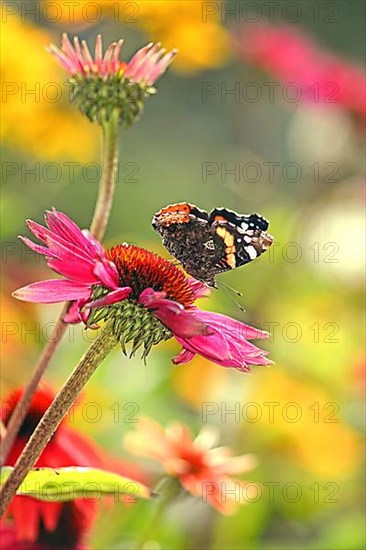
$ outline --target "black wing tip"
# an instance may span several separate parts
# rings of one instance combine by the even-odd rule
[[[238,214],[237,212],[224,208],[216,208],[210,213],[209,218],[209,223],[212,224],[216,216],[221,216],[225,218],[228,222],[240,227],[241,223],[244,221],[249,224],[252,224],[262,231],[266,231],[269,226],[269,221],[264,217],[257,213],[247,214]]]

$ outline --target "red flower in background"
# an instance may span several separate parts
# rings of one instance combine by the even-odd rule
[[[293,27],[285,25],[272,25],[268,23],[256,23],[245,25],[239,39],[239,50],[245,62],[256,65],[269,72],[284,82],[297,84],[301,89],[303,99],[316,104],[342,107],[355,113],[364,120],[366,115],[365,74],[361,68],[334,54],[324,51],[309,37],[304,33]]]
[[[77,518],[71,516],[70,512],[75,512],[75,509],[71,507],[64,507],[64,511],[68,512],[70,516],[67,516],[67,513],[63,514],[58,521],[58,525],[49,537],[45,536],[39,537],[36,541],[31,541],[20,539],[17,527],[15,525],[3,523],[0,524],[0,544],[1,550],[90,550],[85,545],[76,540],[70,544],[70,540],[65,540],[64,528],[70,523],[74,523]],[[23,522],[30,521],[26,517]]]
[[[77,499],[66,502],[47,502],[24,496],[15,496],[8,509],[7,515],[12,517],[13,525],[3,521],[0,526],[1,550],[47,550],[51,549],[84,550],[83,538],[96,518],[98,503],[91,499]],[[76,466],[93,467],[114,471],[137,480],[143,481],[141,471],[130,464],[125,464],[113,458],[109,459],[90,439],[68,426],[65,419],[59,427],[37,461],[35,467],[56,467]],[[6,465],[13,466],[44,413],[53,401],[54,395],[49,389],[43,389],[36,392],[16,440],[7,458]],[[2,421],[7,424],[14,409],[22,394],[22,389],[17,389],[5,400],[2,409]]]

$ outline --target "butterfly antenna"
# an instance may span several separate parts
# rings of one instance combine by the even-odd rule
[[[220,281],[218,284],[223,287],[229,291],[230,291],[240,297],[244,296],[243,295],[241,292]]]
[[[246,311],[237,300],[233,297],[232,293],[236,294],[237,296],[242,297],[242,293],[224,283],[220,282],[217,282],[218,286],[219,287],[223,288],[228,296],[237,307],[238,307],[240,311],[244,312]]]

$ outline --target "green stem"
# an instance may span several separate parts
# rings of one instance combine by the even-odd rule
[[[143,549],[147,542],[151,541],[153,537],[159,528],[161,523],[161,520],[167,508],[175,497],[180,493],[181,487],[176,479],[171,477],[171,478],[164,478],[164,491],[158,500],[152,514],[135,547],[134,550],[143,550]],[[156,490],[159,491],[160,482]]]
[[[81,359],[69,377],[40,421],[16,463],[14,469],[1,488],[0,517],[2,516],[18,488],[31,468],[33,468],[40,455],[71,406],[87,382],[101,363],[118,342],[114,335],[111,321],[104,326],[91,346]]]
[[[110,119],[102,124],[103,136],[103,167],[101,180],[99,186],[98,195],[90,228],[92,235],[99,240],[103,238],[110,215],[115,191],[116,173],[118,162],[118,111],[114,111]],[[1,440],[0,465],[4,465],[29,408],[31,401],[40,381],[52,358],[66,331],[68,325],[62,321],[69,308],[70,303],[65,303],[48,342],[44,347],[38,362],[35,367],[30,380],[14,410],[8,423],[6,435]]]
[[[114,110],[110,119],[102,124],[104,140],[103,151],[103,162],[102,175],[100,184],[94,213],[90,228],[91,233],[99,240],[104,236],[105,230],[108,222],[113,201],[118,164],[118,140],[119,114],[118,110]]]

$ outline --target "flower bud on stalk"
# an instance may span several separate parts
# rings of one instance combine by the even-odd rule
[[[119,60],[123,43],[122,39],[109,45],[103,57],[102,38],[99,34],[96,40],[94,59],[84,39],[80,44],[78,37],[74,37],[73,46],[65,32],[62,37],[62,44],[61,49],[54,45],[49,46],[48,51],[54,55],[62,66],[71,76],[69,80],[71,100],[75,103],[81,112],[88,117],[90,121],[102,124],[109,121],[114,110],[118,111],[120,123],[128,128],[142,113],[144,99],[157,92],[152,85],[166,70],[176,53],[176,50],[166,53],[159,43],[151,43],[139,50],[128,63]]]

